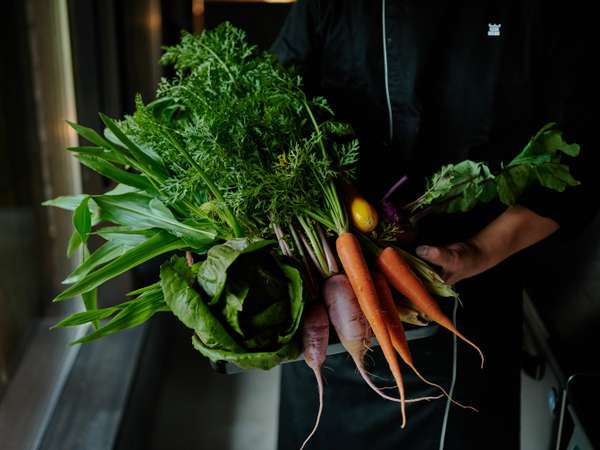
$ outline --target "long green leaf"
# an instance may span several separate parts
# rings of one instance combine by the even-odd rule
[[[81,125],[67,120],[66,122],[81,136],[90,142],[100,147],[111,149],[112,147],[111,143],[91,128],[86,127]]]
[[[143,141],[137,146],[152,159],[162,162],[162,159],[158,153],[151,148],[147,146]],[[105,138],[115,145],[124,148],[125,144],[117,138],[117,137],[109,128],[105,128],[104,133]]]
[[[97,288],[90,291],[81,294],[83,302],[86,311],[93,311],[97,310],[98,292]],[[99,328],[99,321],[95,320],[93,323],[94,328],[97,329]]]
[[[108,308],[98,309],[91,311],[85,311],[73,314],[62,320],[50,328],[60,328],[83,325],[92,322],[101,320],[111,316],[112,315],[117,313],[120,309],[117,307],[112,307]]]
[[[108,162],[93,156],[81,155],[77,156],[81,163],[98,173],[117,182],[134,187],[138,189],[144,190],[150,193],[156,193],[156,190],[153,186],[144,176],[126,171],[119,168]]]
[[[143,243],[129,250],[121,256],[95,271],[91,272],[87,276],[68,288],[56,297],[53,301],[59,301],[76,296],[89,291],[109,280],[159,255],[186,247],[186,244],[181,240],[165,232],[157,232],[154,236]]]
[[[89,201],[89,197],[84,197],[84,198],[76,209],[73,215],[73,225],[75,229],[79,235],[80,241],[84,244],[87,242],[89,234],[91,230],[92,224],[92,219],[90,211],[88,205]]]
[[[160,280],[159,282],[158,280],[157,282],[129,292],[125,295],[129,296],[135,296],[144,294],[144,293],[162,289]]]
[[[98,204],[102,218],[113,223],[138,228],[160,228],[186,240],[193,247],[203,248],[215,240],[217,233],[211,222],[207,219],[203,222],[196,221],[196,226],[185,224],[177,220],[171,211],[158,199],[138,193],[129,193],[124,195],[95,196],[94,201]]]
[[[165,303],[161,293],[159,292],[128,303],[126,307],[121,310],[117,315],[106,324],[95,331],[71,343],[70,345],[86,343],[122,330],[134,327],[139,325],[150,319],[156,313],[165,310]]]
[[[108,241],[101,246],[88,257],[72,272],[71,272],[63,282],[63,284],[72,284],[77,282],[84,278],[87,274],[98,267],[111,261],[124,254],[132,246],[128,246],[116,241]]]
[[[77,195],[64,196],[60,196],[56,198],[44,201],[42,204],[44,206],[51,206],[70,211],[74,211],[88,195],[84,194],[75,194]]]
[[[104,114],[100,113],[100,117],[108,129],[122,142],[132,155],[138,162],[142,166],[153,175],[159,179],[165,179],[168,175],[166,170],[162,162],[152,158],[147,154],[137,145],[126,136],[126,135],[112,119]]]
[[[78,250],[82,243],[81,238],[79,234],[76,230],[74,230],[70,237],[69,241],[67,245],[67,257],[71,258],[76,251]]]
[[[128,247],[132,247],[143,242],[156,233],[156,229],[131,229],[130,227],[122,226],[108,226],[97,230],[93,233],[108,241],[112,241],[116,244],[124,245]]]
[[[76,147],[68,147],[66,150],[70,151],[79,155],[83,155],[90,156],[102,159],[106,161],[122,165],[127,165],[128,161],[120,154],[111,149],[107,149],[102,147],[96,146],[78,146]]]
[[[43,206],[49,206],[71,211],[74,211],[88,195],[86,194],[74,194],[76,195],[61,196],[47,200],[42,203]],[[112,195],[120,195],[134,192],[138,192],[138,189],[123,184],[119,184],[114,188],[102,194],[105,196]],[[94,201],[90,201],[88,205],[93,215],[97,212],[97,207]]]

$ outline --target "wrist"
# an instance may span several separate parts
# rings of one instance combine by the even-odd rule
[[[493,267],[504,259],[499,255],[497,253],[492,246],[478,235],[476,235],[465,241],[466,244],[477,262],[477,266],[483,271]]]

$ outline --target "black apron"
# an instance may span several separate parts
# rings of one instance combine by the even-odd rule
[[[272,50],[285,65],[296,65],[304,77],[307,92],[327,97],[340,118],[351,123],[361,143],[361,163],[357,185],[374,202],[402,175],[409,175],[409,182],[395,198],[411,199],[423,189],[424,177],[444,164],[469,159],[498,162],[516,154],[543,123],[556,119],[569,134],[577,121],[565,107],[576,74],[552,66],[568,64],[576,46],[560,30],[568,30],[565,16],[554,16],[549,4],[538,1],[509,1],[447,2],[348,0],[300,1],[294,5]],[[457,284],[464,306],[458,309],[458,329],[480,346],[486,355],[486,367],[481,371],[477,353],[459,339],[455,399],[479,407],[479,413],[450,406],[444,449],[518,449],[521,324],[521,283],[514,256],[493,270]],[[325,407],[320,427],[307,448],[325,450],[438,449],[446,403],[444,399],[407,406],[407,427],[402,430],[399,405],[380,398],[363,382],[347,354],[330,356],[325,363]],[[312,372],[303,362],[283,365],[279,422],[279,450],[297,449],[312,428],[317,410],[316,384]],[[430,216],[420,226],[420,242],[443,245],[468,238],[503,211],[496,203],[463,215]],[[423,375],[448,389],[451,381],[453,337],[443,329],[434,336],[409,343],[417,366]],[[569,196],[533,190],[521,203],[564,224],[569,213]],[[391,375],[378,348],[368,354],[369,369],[378,385],[391,385]],[[407,397],[430,395],[435,392],[404,368]],[[452,314],[451,302],[441,301],[447,314]]]

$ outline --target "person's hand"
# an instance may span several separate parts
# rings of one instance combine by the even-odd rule
[[[419,257],[432,264],[440,268],[440,274],[444,280],[450,284],[454,284],[464,279],[481,273],[490,268],[493,264],[481,249],[473,242],[459,242],[444,247],[428,246],[425,245],[417,247],[416,252]]]
[[[559,228],[559,224],[552,219],[541,216],[522,206],[514,206],[509,208],[468,241],[442,247],[426,246],[421,246],[416,249],[417,256],[441,268],[441,275],[448,283],[452,284],[486,271],[515,253],[547,237]]]

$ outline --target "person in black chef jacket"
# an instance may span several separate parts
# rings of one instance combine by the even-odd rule
[[[298,67],[308,93],[327,97],[338,117],[351,123],[360,141],[361,158],[357,183],[361,192],[375,202],[405,173],[410,181],[396,196],[415,198],[426,177],[443,165],[467,159],[490,161],[494,166],[513,157],[539,128],[547,122],[557,121],[567,140],[582,143],[586,121],[581,118],[585,112],[576,100],[583,45],[566,11],[557,11],[540,1],[480,1],[476,2],[367,0],[300,0],[293,7],[272,49],[283,65]],[[416,365],[425,377],[450,389],[455,368],[454,398],[478,408],[479,413],[447,405],[446,399],[407,405],[407,427],[402,430],[399,405],[379,398],[361,379],[347,353],[329,357],[325,364],[325,407],[320,426],[307,448],[324,450],[453,449],[518,449],[522,285],[516,256],[510,256],[561,229],[561,233],[573,227],[582,187],[560,193],[534,188],[521,198],[518,206],[507,209],[497,202],[464,214],[432,215],[420,222],[417,254],[439,268],[443,276],[458,289],[464,306],[455,310],[452,301],[441,300],[447,313],[456,319],[459,330],[480,345],[486,356],[485,369],[480,369],[477,353],[445,331],[410,343]],[[283,365],[279,425],[279,450],[297,449],[312,427],[317,409],[316,387],[312,372],[302,363]],[[380,385],[393,384],[380,349],[375,348],[366,356],[374,378]],[[405,368],[404,375],[408,398],[436,394]]]

